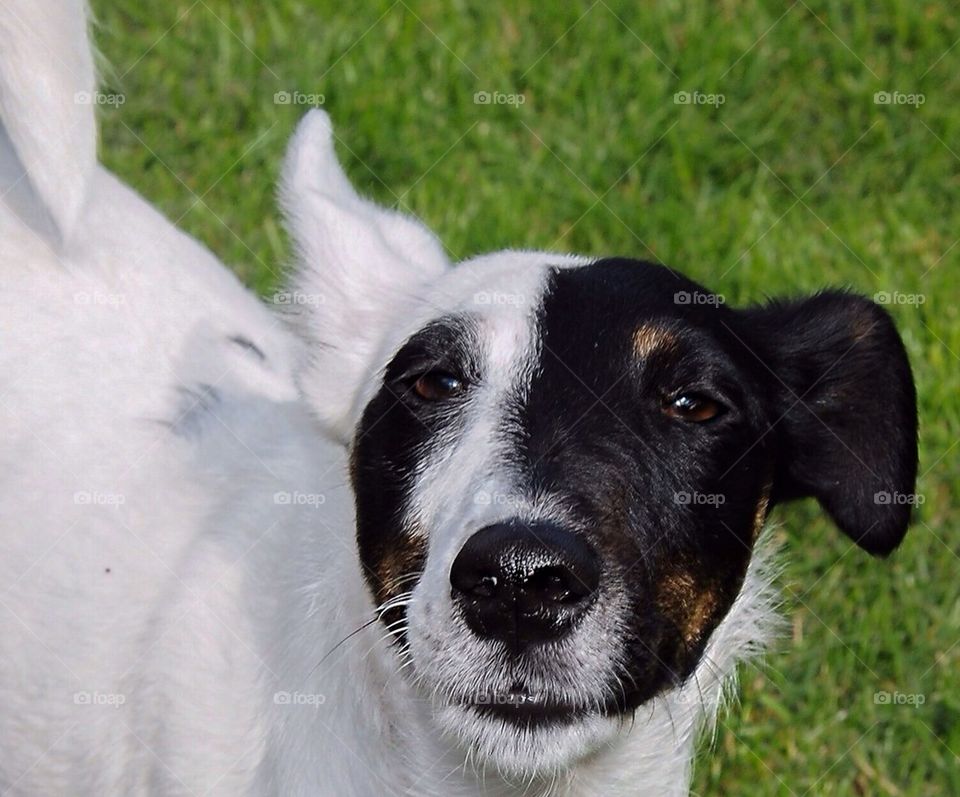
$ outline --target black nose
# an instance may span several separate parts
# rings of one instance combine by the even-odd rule
[[[599,558],[591,545],[581,537],[554,524],[509,522],[485,527],[470,537],[454,561],[450,576],[453,597],[462,607],[467,624],[480,638],[500,639],[514,652],[519,653],[531,646],[561,639],[588,609],[596,594],[600,578]]]

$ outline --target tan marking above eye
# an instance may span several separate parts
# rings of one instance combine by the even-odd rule
[[[653,324],[642,324],[635,332],[633,337],[634,349],[638,357],[645,358],[657,351],[669,351],[677,348],[677,339],[673,332]]]

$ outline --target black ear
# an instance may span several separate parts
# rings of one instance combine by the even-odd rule
[[[769,381],[776,464],[773,496],[775,501],[808,496],[816,497],[841,530],[871,554],[886,555],[898,546],[905,534],[912,507],[917,468],[917,426],[916,393],[904,346],[887,311],[865,298],[841,292],[826,292],[803,300],[772,303],[761,308],[744,310],[748,336],[766,367],[760,377]]]

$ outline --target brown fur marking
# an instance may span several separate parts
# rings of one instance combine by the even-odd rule
[[[706,627],[713,618],[718,608],[718,596],[714,588],[705,583],[699,583],[688,570],[679,570],[667,575],[660,583],[658,602],[662,611],[676,624],[685,642],[689,645],[700,640]]]
[[[647,358],[653,353],[659,351],[669,351],[677,348],[677,337],[671,332],[661,327],[651,324],[643,324],[635,331],[633,339],[635,353],[641,358]]]

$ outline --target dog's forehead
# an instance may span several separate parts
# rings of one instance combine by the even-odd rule
[[[685,331],[696,329],[700,334],[719,328],[724,317],[723,299],[666,267],[649,262],[620,258],[592,259],[538,252],[503,252],[472,259],[457,266],[434,285],[427,304],[435,316],[466,314],[478,319],[489,338],[503,338],[512,329],[518,333],[521,326],[542,342],[549,337],[567,356],[595,363],[598,356],[622,362],[624,356],[644,358],[656,351],[677,350]]]
[[[469,259],[450,270],[426,292],[424,308],[435,317],[462,313],[501,319],[510,316],[537,316],[542,320],[555,317],[595,326],[600,331],[635,331],[648,320],[656,318],[709,326],[715,309],[722,305],[722,299],[674,271],[658,264],[625,258],[596,258],[531,251],[504,251]],[[617,329],[625,324],[629,329]]]
[[[708,329],[716,324],[717,312],[723,305],[722,298],[667,267],[651,262],[621,258],[603,258],[582,266],[553,270],[544,291],[543,317],[547,318],[564,317],[577,322],[584,328],[591,323],[604,330],[633,333],[645,327],[646,323],[662,319],[666,327],[680,328],[691,326]]]

